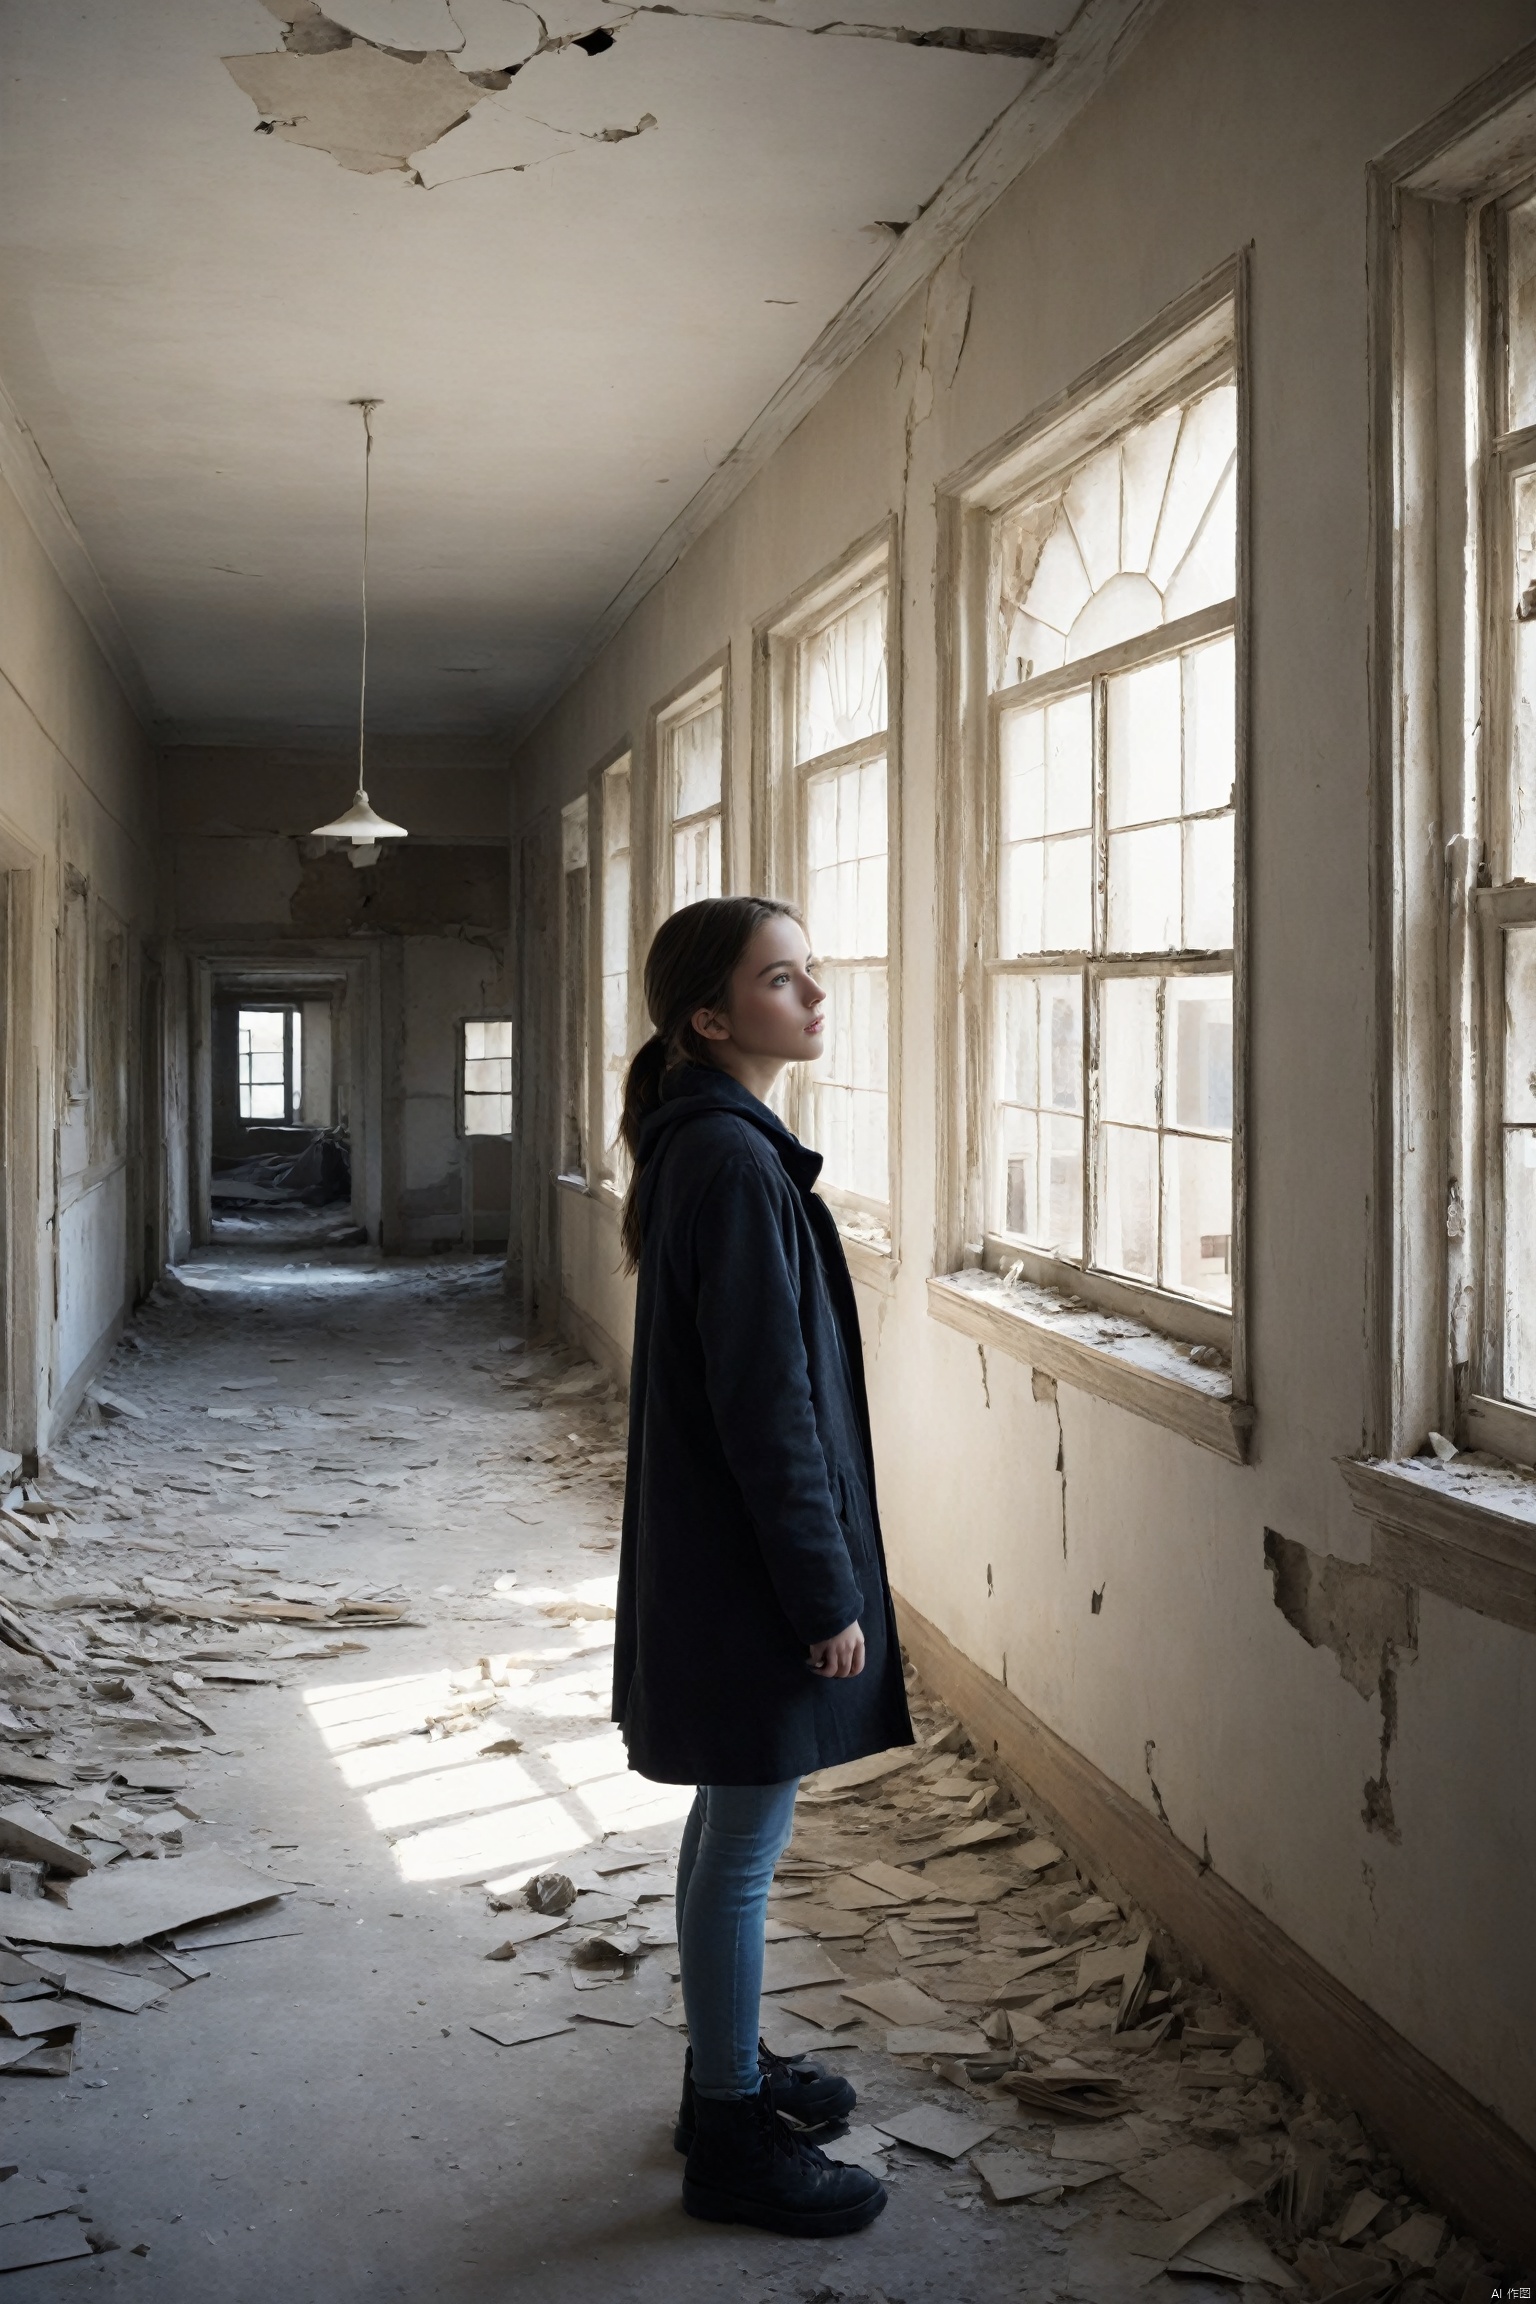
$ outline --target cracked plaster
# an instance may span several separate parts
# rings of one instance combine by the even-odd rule
[[[336,0],[327,12],[315,0],[261,0],[284,29],[281,51],[224,58],[226,69],[259,111],[258,132],[330,154],[343,168],[362,173],[403,172],[426,190],[473,175],[519,173],[573,149],[579,140],[618,145],[659,125],[649,109],[632,125],[592,116],[603,95],[537,70],[559,58],[594,60],[639,16],[658,15],[792,31],[807,37],[858,37],[1010,61],[1050,59],[1055,43],[1048,35],[1014,28],[833,19],[819,22],[747,9],[677,7],[664,0],[636,0],[622,8],[607,0],[549,0],[538,12],[520,0]],[[504,99],[473,122],[470,116],[489,96]],[[966,321],[963,313],[953,359],[958,361]],[[522,83],[510,100],[505,95],[515,78]],[[566,118],[544,116],[564,105]]]

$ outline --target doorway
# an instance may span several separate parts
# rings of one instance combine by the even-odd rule
[[[331,965],[273,958],[205,959],[201,962],[196,1126],[197,1236],[201,1244],[286,1248],[357,1245],[378,1241],[376,1003],[368,958],[352,955]]]

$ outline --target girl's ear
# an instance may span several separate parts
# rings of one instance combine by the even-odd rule
[[[690,1021],[692,1029],[697,1036],[705,1040],[725,1041],[730,1039],[730,1026],[721,1012],[702,1008],[694,1012]]]

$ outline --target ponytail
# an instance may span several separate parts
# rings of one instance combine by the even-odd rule
[[[665,1101],[668,1080],[689,1065],[712,1065],[708,1044],[693,1030],[692,1017],[701,1009],[721,1011],[728,1006],[731,978],[753,936],[768,920],[779,917],[801,918],[795,906],[767,897],[706,898],[671,915],[655,934],[644,970],[646,1008],[656,1029],[635,1053],[627,1069],[618,1134],[630,1158],[631,1172],[620,1221],[624,1268],[633,1273],[640,1259],[642,1240],[638,1205],[639,1145],[644,1120]]]

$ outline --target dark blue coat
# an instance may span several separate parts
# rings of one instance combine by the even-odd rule
[[[822,1163],[759,1101],[722,1071],[693,1066],[669,1079],[667,1098],[642,1126],[638,1166],[643,1245],[638,1280],[628,1464],[617,1608],[614,1704],[633,1768],[659,1782],[775,1783],[913,1740],[879,1528],[857,1309],[834,1217],[812,1189]],[[857,1618],[868,1646],[862,1675],[826,1680],[810,1671],[808,1644],[838,1634]]]

